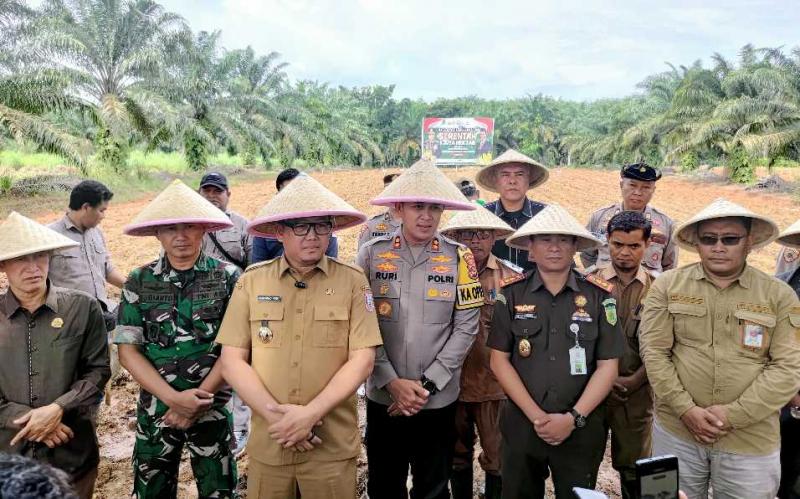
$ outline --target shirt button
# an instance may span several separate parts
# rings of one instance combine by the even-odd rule
[[[297,308],[296,310],[296,314],[297,313],[299,314],[303,312],[303,309],[301,308]]]
[[[299,340],[301,339],[300,335],[295,335],[295,340]]]
[[[554,361],[556,360],[555,356],[551,356],[550,359],[550,361]]]
[[[300,364],[296,361],[293,361],[292,363],[292,367],[296,367]]]
[[[37,395],[33,395],[31,398],[32,401],[36,401],[38,400],[38,396]]]
[[[550,330],[551,334],[556,334],[557,332],[558,331],[554,328]]]
[[[725,316],[721,313],[717,313],[716,315],[716,319],[718,320],[722,320],[724,317]]]
[[[552,302],[551,303],[551,307],[556,307],[556,302],[554,301]]]
[[[291,389],[291,393],[292,395],[296,395],[298,394],[298,390],[297,389],[293,389],[292,391]]]
[[[714,393],[717,394],[721,393],[721,390],[720,389],[716,389],[715,388]]]

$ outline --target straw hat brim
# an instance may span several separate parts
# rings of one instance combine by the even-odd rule
[[[217,219],[201,218],[194,219],[186,217],[181,218],[167,219],[130,224],[124,228],[123,233],[130,236],[155,236],[159,228],[180,224],[186,224],[203,225],[206,232],[212,232],[235,226],[231,221],[225,222]]]
[[[786,229],[777,237],[776,242],[781,245],[793,248],[800,248],[800,219]]]
[[[514,233],[514,229],[493,213],[483,207],[479,206],[476,210],[467,212],[468,211],[461,212],[451,217],[440,227],[440,231],[446,235],[454,236],[458,231],[465,230],[493,230],[497,239],[504,239]]]
[[[364,223],[367,219],[366,215],[358,212],[343,210],[327,210],[323,213],[316,211],[297,212],[278,214],[271,216],[255,218],[247,224],[247,230],[249,234],[259,237],[275,238],[277,233],[277,229],[281,222],[298,219],[321,217],[329,216],[333,218],[333,231],[335,232],[356,226]]]
[[[16,212],[12,212],[0,226],[0,262],[28,255],[80,246],[78,242],[68,238],[59,233]]]
[[[535,233],[521,234],[519,231],[506,239],[506,244],[510,247],[527,251],[529,250],[530,237],[536,235],[565,235],[575,237],[577,242],[577,251],[579,252],[597,248],[603,245],[601,241],[593,237],[579,235],[569,231],[549,230]]]
[[[604,243],[595,237],[583,226],[564,208],[555,204],[549,204],[521,227],[512,235],[506,239],[506,244],[511,247],[523,250],[529,250],[530,236],[543,235],[557,235],[572,236],[576,238],[577,251],[583,251],[600,247]]]
[[[516,159],[498,163],[494,163],[481,169],[476,176],[476,182],[483,188],[492,192],[499,192],[496,174],[500,167],[511,164],[518,164],[528,167],[530,172],[530,181],[527,190],[532,189],[546,182],[549,177],[549,170],[544,166],[532,160],[529,161],[520,159]]]
[[[477,209],[472,203],[468,201],[461,202],[461,201],[441,199],[440,198],[408,195],[404,196],[391,196],[372,200],[370,203],[377,206],[391,207],[398,203],[422,203],[439,204],[443,205],[445,209],[452,210],[465,210],[467,211]]]
[[[733,212],[727,213],[722,212],[710,215],[702,216],[696,216],[677,227],[675,231],[675,238],[678,245],[682,248],[692,252],[697,252],[696,243],[696,231],[699,224],[706,221],[725,218],[748,218],[752,221],[750,232],[753,242],[752,249],[759,249],[771,243],[778,235],[780,231],[777,225],[770,219],[754,213]]]
[[[428,160],[422,159],[412,165],[390,184],[375,198],[370,201],[371,205],[390,207],[398,203],[420,203],[439,204],[449,210],[472,210],[477,209],[441,170]]]

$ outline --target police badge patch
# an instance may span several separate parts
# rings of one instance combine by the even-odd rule
[[[614,298],[609,298],[601,302],[605,310],[605,316],[608,323],[613,326],[617,324],[617,320],[616,301]]]

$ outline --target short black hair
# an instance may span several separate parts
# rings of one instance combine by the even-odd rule
[[[276,179],[276,189],[280,190],[283,184],[292,180],[297,177],[300,173],[300,171],[294,168],[287,168],[279,173]]]
[[[614,231],[621,231],[628,233],[638,230],[642,230],[644,242],[650,239],[652,228],[652,224],[641,212],[635,211],[622,211],[611,218],[607,225],[606,232],[609,238]]]
[[[92,208],[96,208],[104,202],[110,201],[113,197],[113,192],[100,182],[92,180],[86,180],[81,182],[73,188],[70,195],[69,206],[70,210],[80,210],[85,203],[88,203]]]
[[[0,453],[0,497],[27,499],[77,499],[77,495],[73,491],[66,473],[47,464],[16,454]]]

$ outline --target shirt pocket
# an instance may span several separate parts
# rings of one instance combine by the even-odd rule
[[[380,322],[397,322],[399,319],[399,300],[401,292],[401,283],[397,281],[377,281],[372,284],[372,288],[377,316]]]
[[[70,275],[76,272],[79,264],[79,260],[82,256],[80,246],[70,248],[57,251],[53,253],[50,259],[50,267],[51,273],[62,275]]]
[[[668,304],[668,310],[673,317],[675,340],[679,343],[689,346],[696,346],[708,343],[709,331],[706,331],[707,326],[706,321],[707,310],[705,305],[700,305],[674,302]]]
[[[169,309],[161,308],[152,308],[144,312],[144,334],[146,342],[156,344],[162,347],[169,347],[174,344],[175,332],[172,326],[172,305]]]
[[[217,330],[222,318],[222,314],[223,310],[222,303],[218,301],[208,303],[193,304],[192,313],[193,331],[198,341],[208,341],[213,340],[216,336]]]
[[[513,336],[512,358],[519,361],[529,359],[533,357],[534,353],[545,350],[547,347],[546,335],[541,334],[543,327],[540,319],[527,319],[523,320],[517,320],[512,323],[511,331]],[[521,345],[524,340],[528,340],[530,352],[527,356],[521,354]]]
[[[761,360],[765,361],[774,328],[776,325],[776,318],[774,315],[748,311],[746,310],[736,310],[734,313],[738,323],[738,327],[734,328],[736,353],[744,358]]]
[[[432,286],[428,285],[425,291],[425,298],[423,304],[423,323],[428,324],[449,324],[452,320],[454,311],[455,295],[455,287],[441,286]]]
[[[283,337],[286,333],[284,330],[284,307],[283,303],[277,302],[258,302],[250,304],[250,315],[251,345],[255,348],[280,348],[282,343]]]
[[[314,309],[314,325],[312,334],[313,338],[312,345],[315,347],[329,348],[346,346],[349,333],[349,309],[344,306],[331,306],[317,305]]]

